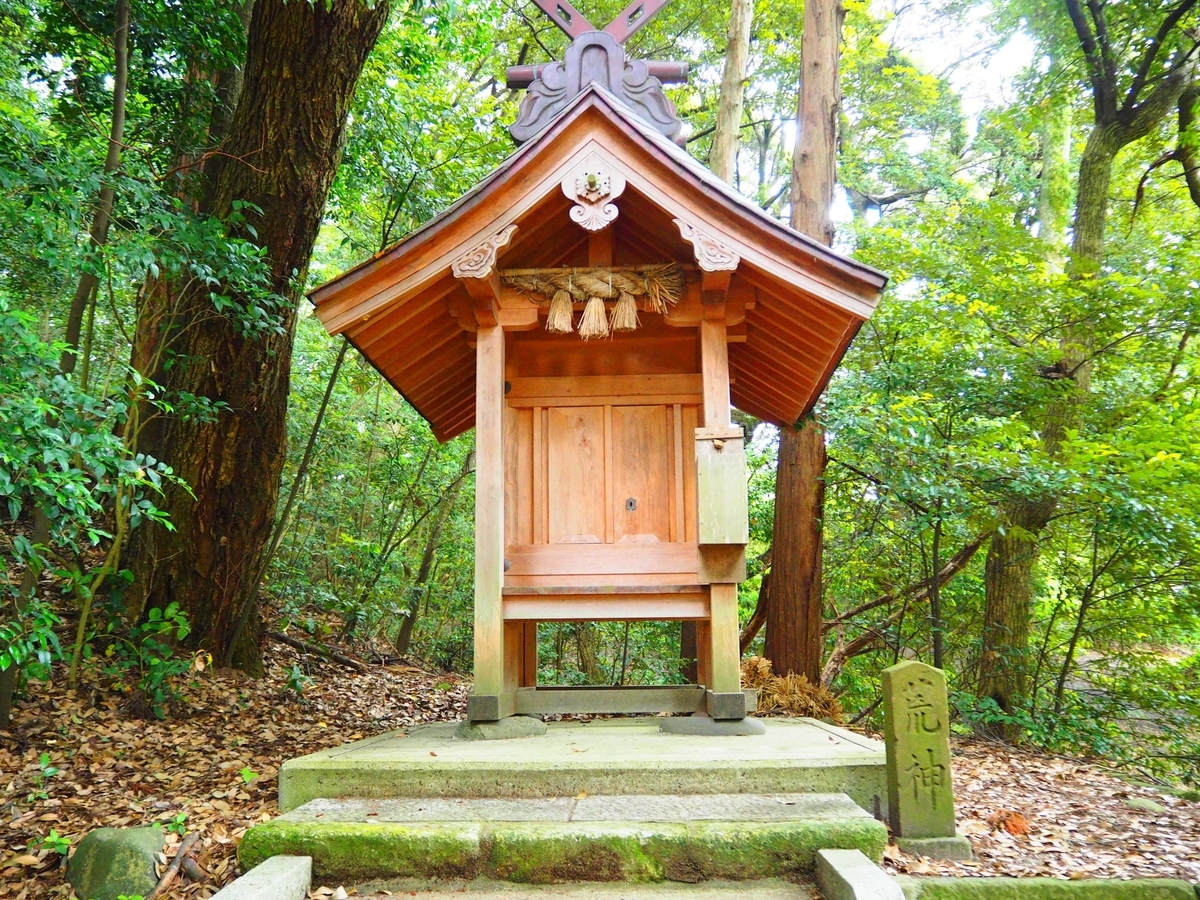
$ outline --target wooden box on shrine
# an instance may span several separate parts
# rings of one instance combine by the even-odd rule
[[[489,721],[515,714],[705,712],[719,719],[741,719],[747,712],[739,671],[737,585],[744,577],[748,533],[744,434],[731,420],[731,403],[758,419],[790,427],[811,408],[886,283],[883,275],[791,230],[731,190],[676,145],[680,122],[645,63],[628,60],[610,34],[591,31],[578,35],[565,61],[538,69],[514,132],[525,143],[471,193],[391,249],[311,293],[319,317],[331,333],[344,333],[446,441],[474,427],[476,446],[474,686],[467,713],[472,720]],[[538,685],[537,624],[548,621],[649,620],[695,622],[697,684],[649,687],[574,688]]]

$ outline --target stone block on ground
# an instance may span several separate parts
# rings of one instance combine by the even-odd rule
[[[952,837],[956,835],[949,737],[949,719],[945,676],[941,670],[915,661],[905,661],[884,670],[882,676],[889,818],[894,834],[907,838]]]
[[[158,854],[162,853],[165,841],[161,827],[144,828],[102,828],[91,831],[81,840],[68,864],[67,879],[77,895],[85,900],[116,900],[120,896],[148,895],[159,882],[155,867]]]
[[[1084,879],[1071,881],[1049,878],[1015,878],[1009,877],[963,878],[897,876],[896,880],[903,890],[906,900],[1196,900],[1196,891],[1188,882],[1171,879],[1142,879],[1120,880]]]
[[[310,857],[298,856],[273,856],[247,872],[215,895],[213,900],[306,900],[311,884],[312,862]]]
[[[952,836],[911,838],[896,837],[897,846],[904,852],[925,857],[930,859],[963,861],[974,859],[973,849],[969,839],[965,835],[957,834]]]
[[[815,873],[824,900],[905,900],[903,892],[894,879],[858,850],[825,849],[817,851]]]
[[[548,726],[540,719],[528,716],[513,716],[493,721],[482,721],[474,722],[467,720],[461,721],[455,731],[455,738],[472,741],[479,740],[505,740],[541,736],[547,734]]]
[[[738,719],[716,719],[703,715],[674,716],[661,719],[660,730],[665,734],[712,736],[741,736],[762,735],[766,734],[766,726],[761,720],[750,717]]]

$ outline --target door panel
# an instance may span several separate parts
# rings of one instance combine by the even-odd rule
[[[604,407],[561,407],[549,409],[547,434],[549,543],[603,542],[605,534],[605,510]]]
[[[670,542],[671,460],[667,414],[669,408],[662,405],[647,406],[617,406],[612,408],[612,469],[614,481],[613,500],[614,537],[616,541],[654,537],[663,542]]]

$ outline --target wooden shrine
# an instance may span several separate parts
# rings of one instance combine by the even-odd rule
[[[730,405],[780,426],[795,423],[811,409],[862,322],[873,312],[886,276],[789,229],[737,194],[676,145],[681,127],[657,77],[679,78],[686,66],[626,60],[621,42],[656,10],[637,2],[601,32],[567,3],[541,0],[544,9],[575,40],[562,63],[511,69],[509,83],[529,89],[513,132],[521,147],[471,193],[392,248],[310,293],[319,318],[331,334],[343,334],[426,419],[441,442],[476,428],[474,683],[468,718],[486,722],[515,714],[705,712],[719,719],[741,719],[748,709],[740,683],[737,584],[746,577],[747,491],[742,429],[731,422]],[[537,623],[585,620],[660,620],[696,622],[698,685],[654,688],[574,688],[537,685]]]

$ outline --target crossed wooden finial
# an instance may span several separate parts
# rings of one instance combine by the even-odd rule
[[[518,144],[541,132],[571,101],[593,85],[615,95],[638,117],[672,140],[681,141],[682,127],[674,106],[663,92],[663,83],[679,83],[687,80],[689,65],[681,62],[629,60],[622,45],[671,0],[633,0],[601,32],[567,0],[534,0],[537,6],[573,40],[562,61],[506,68],[507,85],[511,89],[527,89],[516,120],[509,129]]]
[[[611,35],[618,44],[622,44],[647,23],[659,11],[671,0],[635,0],[626,7],[603,29],[598,29],[567,0],[534,0],[537,6],[559,27],[570,37],[574,39],[585,33],[600,31]]]

